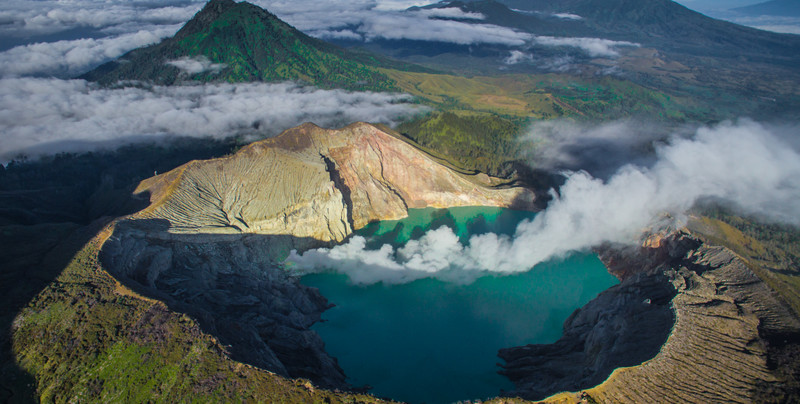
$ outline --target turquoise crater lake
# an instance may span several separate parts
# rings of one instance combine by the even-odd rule
[[[346,275],[330,273],[311,274],[301,278],[304,284],[318,288],[335,306],[323,314],[323,321],[312,327],[323,337],[328,353],[337,358],[353,386],[371,386],[374,395],[415,403],[448,403],[460,400],[490,398],[514,386],[499,374],[497,351],[501,348],[534,343],[552,343],[561,336],[563,323],[572,312],[617,282],[593,253],[574,253],[568,257],[539,264],[529,271],[511,275],[486,275],[465,286],[430,278],[397,285],[376,284],[365,286],[351,285]],[[448,225],[465,243],[470,235],[491,232],[511,235],[521,220],[534,217],[534,213],[483,207],[465,207],[448,209],[412,209],[406,219],[373,223],[356,233],[367,238],[369,247],[378,248],[385,243],[400,246],[410,239],[416,239],[429,230]]]

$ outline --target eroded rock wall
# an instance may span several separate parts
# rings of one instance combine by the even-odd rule
[[[534,345],[503,350],[500,354],[506,361],[505,372],[518,388],[510,394],[537,400],[561,391],[585,391],[588,397],[602,403],[677,402],[754,402],[762,398],[757,387],[777,382],[765,335],[772,334],[800,336],[800,322],[796,314],[733,253],[724,247],[705,245],[691,235],[679,234],[652,248],[643,248],[637,253],[616,254],[609,252],[601,254],[607,261],[613,257],[612,273],[624,274],[622,283],[605,292],[576,312],[565,324],[564,337],[553,345]],[[572,393],[548,398],[554,402],[580,402],[581,394]],[[664,345],[658,349],[659,334]],[[639,264],[638,270],[630,268]]]

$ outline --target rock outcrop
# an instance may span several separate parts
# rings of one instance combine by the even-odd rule
[[[335,360],[326,354],[321,338],[309,328],[330,305],[315,289],[305,287],[282,269],[281,262],[293,248],[300,250],[336,243],[371,221],[406,217],[408,208],[476,205],[533,208],[533,192],[484,175],[470,175],[453,171],[389,131],[360,122],[339,130],[327,130],[308,123],[270,139],[248,145],[232,156],[206,161],[195,161],[142,182],[136,192],[150,201],[149,207],[116,223],[100,254],[105,268],[134,290],[167,303],[170,308],[194,316],[206,331],[218,337],[235,359],[290,377],[307,377],[322,387],[346,387],[345,377]]]
[[[406,216],[407,208],[468,206],[472,205],[532,208],[534,194],[522,187],[496,186],[502,182],[484,175],[466,175],[445,167],[428,155],[387,131],[366,123],[357,123],[339,130],[322,129],[312,124],[305,124],[285,132],[277,137],[251,144],[232,156],[215,160],[192,162],[168,173],[144,181],[136,192],[150,194],[151,206],[136,218],[163,219],[170,223],[169,233],[235,233],[283,234],[325,241],[341,241],[355,229],[362,227],[371,221],[397,219]]]
[[[586,390],[582,394],[568,393],[547,398],[548,402],[577,402],[588,398],[605,403],[674,402],[752,402],[764,399],[762,386],[778,382],[770,351],[772,336],[800,340],[800,320],[773,290],[758,278],[742,259],[726,248],[705,244],[691,234],[677,233],[665,238],[661,237],[636,251],[605,250],[601,255],[613,273],[622,274],[622,282],[575,312],[564,324],[564,337],[554,344],[526,346],[502,350],[499,355],[506,360],[504,372],[518,388],[509,394],[540,400],[557,392]]]

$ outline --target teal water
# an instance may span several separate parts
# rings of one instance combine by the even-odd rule
[[[492,397],[514,386],[498,373],[497,349],[531,343],[552,343],[561,336],[563,322],[572,312],[617,282],[594,254],[576,253],[564,259],[545,262],[524,273],[502,276],[487,275],[466,286],[433,279],[422,279],[407,284],[355,286],[349,283],[346,275],[329,273],[307,275],[302,278],[303,283],[317,288],[336,306],[323,314],[323,321],[313,327],[322,337],[330,354],[337,358],[353,386],[370,385],[374,395],[415,403],[448,403],[460,400]],[[377,248],[384,243],[399,245],[426,232],[444,225],[449,226],[465,241],[473,234],[489,232],[512,234],[520,220],[534,217],[532,213],[484,207],[411,210],[407,219],[374,223],[356,233],[369,238],[368,247]]]

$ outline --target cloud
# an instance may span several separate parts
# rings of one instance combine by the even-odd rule
[[[405,15],[376,15],[368,20],[363,22],[362,29],[367,41],[380,38],[398,40],[402,39],[443,42],[467,45],[483,43],[513,46],[521,46],[531,39],[532,35],[508,28],[487,24],[473,24],[448,20],[435,20]]]
[[[584,51],[593,57],[617,57],[619,54],[616,48],[623,47],[639,47],[639,44],[625,41],[616,41],[599,38],[570,38],[564,37],[536,36],[533,40],[534,43],[546,46],[559,46],[575,47]]]
[[[782,139],[775,129],[747,120],[736,123],[724,123],[717,126],[700,128],[691,139],[677,137],[656,150],[657,160],[650,168],[627,164],[606,181],[595,178],[585,172],[572,172],[546,209],[532,220],[520,222],[513,237],[492,234],[472,235],[467,245],[462,245],[448,227],[439,228],[395,251],[387,245],[376,251],[365,249],[365,240],[355,236],[349,243],[328,249],[311,250],[302,254],[292,253],[287,261],[295,270],[308,272],[331,270],[348,274],[354,283],[405,282],[425,277],[465,282],[485,273],[509,274],[528,270],[538,263],[607,242],[620,243],[635,243],[645,229],[679,222],[696,201],[708,198],[727,201],[743,211],[787,223],[800,224],[800,152]],[[788,131],[796,137],[796,127]]]
[[[179,25],[161,26],[151,31],[144,30],[112,37],[97,39],[84,39],[37,43],[15,47],[0,53],[0,71],[4,77],[33,76],[44,76],[71,77],[85,72],[102,63],[116,58],[134,49],[155,43],[166,37],[172,36],[179,29]]]
[[[6,0],[0,8],[0,36],[27,37],[36,42],[36,37],[81,28],[100,31],[104,29],[116,30],[116,34],[140,31],[144,26],[155,27],[162,25],[172,25],[188,21],[202,6],[205,1],[166,1],[159,3],[147,1],[109,0],[100,2],[89,0],[56,1],[50,0],[36,1]]]
[[[581,20],[584,18],[580,15],[569,13],[549,13],[538,11],[517,9],[511,8],[511,10],[518,13],[537,16],[544,17],[551,17],[560,19],[575,20]]]
[[[399,11],[383,2],[357,1],[321,2],[310,8],[304,3],[281,1],[263,1],[257,2],[290,24],[308,34],[319,38],[348,39],[356,39],[353,34],[358,34],[361,40],[375,40],[379,39],[433,41],[467,45],[485,43],[512,46],[522,46],[533,37],[529,34],[494,25],[440,19],[445,18],[477,21],[484,18],[481,14],[464,12],[458,8],[406,11]]]
[[[431,18],[463,19],[472,20],[483,20],[486,18],[482,13],[466,12],[458,8],[450,7],[446,8],[424,9],[415,10],[414,13],[420,14],[426,17]]]
[[[390,124],[417,111],[407,95],[304,88],[290,83],[275,84],[257,83],[139,88],[105,89],[82,80],[12,78],[0,80],[0,161],[6,162],[19,154],[36,155],[60,152],[74,152],[116,146],[135,140],[156,139],[173,136],[215,137],[222,138],[242,133],[255,138],[274,135],[308,120],[322,126],[340,126],[356,121],[380,122]]]
[[[214,63],[204,56],[198,56],[200,57],[191,58],[185,57],[175,60],[166,62],[166,64],[174,66],[188,74],[195,74],[207,72],[217,73],[228,66],[223,63]]]
[[[578,20],[582,20],[583,18],[582,16],[574,14],[568,13],[556,13],[551,15],[553,15],[553,16],[561,19]]]
[[[503,62],[508,65],[518,64],[519,63],[532,61],[533,57],[532,55],[521,51],[516,50],[512,50],[509,56],[504,59]]]

